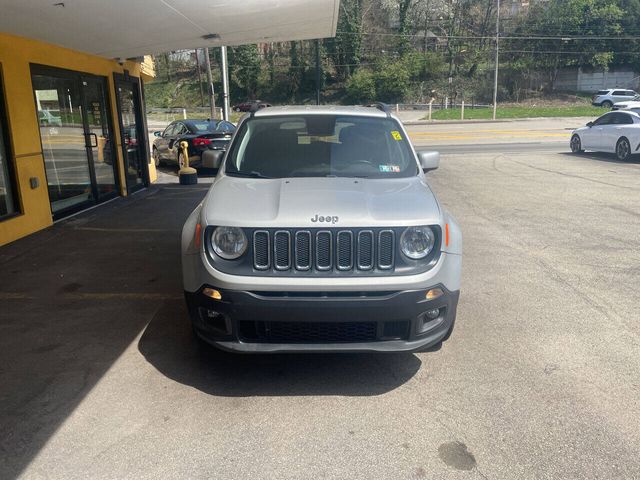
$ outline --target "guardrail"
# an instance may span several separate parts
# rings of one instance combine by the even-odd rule
[[[436,102],[420,104],[418,103],[409,104],[411,103],[394,104],[394,108],[397,110],[429,110],[431,105],[432,110],[455,108],[462,108],[462,104],[467,108],[475,109],[484,108],[492,108],[492,105],[475,103],[476,102],[458,102],[460,103],[450,102],[446,98],[445,100]]]
[[[428,112],[427,117],[428,121],[432,120],[432,114],[433,110],[456,109],[461,109],[461,120],[464,120],[465,116],[465,109],[481,109],[492,108],[492,105],[482,104],[478,104],[472,101],[472,103],[466,103],[462,101],[459,103],[450,103],[448,98],[445,97],[445,99],[439,103],[433,101],[426,104],[395,104],[395,112],[411,110],[424,110]]]
[[[163,121],[168,123],[174,120],[192,118],[203,119],[210,118],[211,115],[209,107],[194,107],[184,108],[180,107],[164,108],[151,107],[146,109],[147,116],[153,120]],[[216,106],[216,118],[222,118],[222,108]]]

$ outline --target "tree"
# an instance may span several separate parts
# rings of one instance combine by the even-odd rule
[[[624,31],[623,22],[625,15],[619,0],[550,0],[546,5],[537,4],[531,8],[528,16],[516,27],[515,36],[523,39],[511,39],[506,43],[507,51],[513,52],[523,65],[527,63],[529,68],[540,70],[546,73],[548,84],[552,86],[561,68],[570,66],[577,67],[591,67],[607,69],[612,65],[616,56],[616,41],[609,38],[621,35]]]
[[[341,0],[337,28],[337,33],[334,38],[325,40],[325,46],[327,51],[331,57],[338,79],[345,80],[356,70],[360,63],[362,36],[362,0]]]
[[[233,75],[238,86],[244,89],[247,98],[254,99],[256,96],[258,86],[258,82],[261,70],[261,60],[257,45],[252,44],[233,47],[233,63],[229,62]]]

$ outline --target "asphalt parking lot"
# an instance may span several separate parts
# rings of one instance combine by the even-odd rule
[[[235,356],[200,347],[192,337],[182,296],[179,259],[179,233],[183,220],[206,192],[206,184],[186,188],[167,182],[80,215],[0,249],[0,473],[0,478],[211,478],[494,479],[640,478],[640,159],[622,164],[609,155],[568,154],[568,129],[574,122],[410,126],[412,141],[443,150],[441,168],[429,176],[434,191],[463,227],[464,239],[463,278],[456,331],[439,351],[418,354]]]

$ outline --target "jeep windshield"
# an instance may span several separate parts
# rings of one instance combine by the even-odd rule
[[[392,178],[414,176],[418,174],[417,162],[400,126],[394,119],[388,118],[342,115],[297,115],[287,116],[253,117],[243,122],[226,160],[225,175],[255,178],[328,177]]]

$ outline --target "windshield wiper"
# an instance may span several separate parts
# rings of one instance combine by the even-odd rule
[[[326,175],[327,178],[356,178],[363,179],[370,178],[370,176],[368,175],[341,175],[329,174],[331,175]]]
[[[264,175],[259,172],[255,171],[245,172],[247,171],[225,171],[225,174],[232,176],[245,177],[252,178],[271,179],[274,177],[266,176]]]

